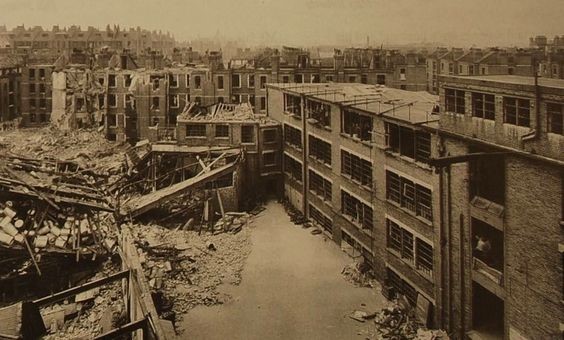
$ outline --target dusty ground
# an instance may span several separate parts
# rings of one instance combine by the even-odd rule
[[[252,249],[242,274],[242,283],[238,286],[226,286],[222,289],[233,296],[232,300],[224,305],[210,307],[198,306],[187,314],[180,326],[184,331],[182,336],[198,339],[362,339],[366,337],[366,325],[350,319],[348,315],[354,310],[375,311],[387,304],[378,289],[357,288],[345,280],[340,273],[343,267],[353,261],[330,241],[325,241],[321,235],[312,235],[309,229],[304,229],[291,223],[282,206],[275,203],[269,203],[266,210],[256,217],[251,237]]]

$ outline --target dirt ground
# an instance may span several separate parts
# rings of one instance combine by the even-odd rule
[[[309,229],[304,229],[291,223],[281,204],[271,202],[255,220],[251,236],[252,249],[242,274],[242,283],[237,286],[222,286],[224,291],[234,297],[227,304],[211,307],[199,306],[189,312],[179,326],[184,330],[182,336],[197,339],[360,339],[366,338],[366,325],[350,319],[348,315],[355,310],[375,311],[387,305],[378,288],[357,288],[343,278],[341,271],[345,265],[349,264],[353,261],[329,240],[324,240],[324,235],[312,235]]]

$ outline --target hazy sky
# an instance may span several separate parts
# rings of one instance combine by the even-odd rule
[[[168,30],[179,40],[218,36],[229,39],[240,39],[253,44],[321,45],[331,44],[364,45],[368,35],[373,46],[382,43],[439,42],[446,45],[468,46],[525,45],[531,35],[544,34],[551,38],[557,34],[564,35],[564,0],[158,0],[0,0],[0,25],[4,24],[9,28],[22,24],[49,27],[55,24],[105,27],[107,23],[123,26],[141,26],[146,28]]]

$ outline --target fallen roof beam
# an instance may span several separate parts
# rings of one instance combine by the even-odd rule
[[[129,334],[134,331],[141,329],[145,332],[148,331],[148,327],[147,317],[139,320],[128,323],[118,328],[112,330],[106,333],[100,335],[93,339],[98,340],[106,340],[115,339],[123,335]],[[144,337],[145,339],[145,334]]]

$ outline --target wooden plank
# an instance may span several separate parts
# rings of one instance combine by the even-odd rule
[[[33,303],[39,306],[53,303],[62,300],[66,298],[77,294],[103,285],[109,283],[122,279],[129,277],[130,271],[131,270],[127,269],[103,278],[75,287],[41,298],[33,301]]]
[[[130,334],[132,332],[139,329],[146,331],[147,327],[147,320],[148,319],[144,318],[139,320],[131,322],[120,327],[98,336],[93,339],[100,340],[107,340],[114,339],[122,335]]]

